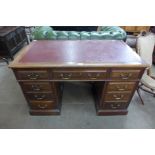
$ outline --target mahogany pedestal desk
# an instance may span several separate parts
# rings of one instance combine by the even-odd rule
[[[63,41],[49,41],[46,40],[42,41],[34,41],[20,51],[15,60],[8,66],[12,68],[24,94],[30,108],[30,114],[35,115],[59,115],[61,110],[62,86],[64,81],[91,81],[93,90],[97,115],[123,115],[127,114],[128,110],[127,109],[134,93],[146,67],[148,66],[131,48],[122,41],[106,40],[100,40],[70,41],[69,40]]]

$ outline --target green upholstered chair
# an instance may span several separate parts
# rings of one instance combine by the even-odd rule
[[[102,38],[102,37],[101,33],[96,31],[92,31],[91,33],[91,37],[90,35],[91,40],[101,40]]]
[[[64,31],[57,31],[57,40],[68,40],[68,32]]]
[[[52,28],[47,26],[38,26],[37,28],[36,26],[32,33],[32,38],[36,40],[37,39],[38,40],[49,39],[53,39],[54,37],[54,32]],[[56,37],[55,38],[56,40]]]
[[[83,31],[79,34],[81,34],[81,40],[90,40],[90,32]]]
[[[106,33],[106,37],[110,38],[108,37],[112,38],[110,39],[117,38],[119,40],[126,40],[127,35],[125,31],[121,28],[117,26],[101,26],[100,29],[101,32]]]
[[[123,40],[125,41],[127,36],[126,32],[121,28],[116,26],[104,26],[100,28],[100,31],[96,31],[88,32],[84,31],[80,32],[74,31],[54,31],[51,27],[45,26],[40,26],[35,28],[32,34],[34,40]]]
[[[57,38],[57,32],[53,31],[49,31],[46,33],[50,34],[47,36],[47,39],[52,40],[56,40]]]
[[[80,40],[80,33],[75,31],[70,31],[68,32],[69,38],[69,40]]]

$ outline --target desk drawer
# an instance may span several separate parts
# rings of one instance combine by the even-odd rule
[[[21,84],[24,91],[27,92],[37,92],[48,91],[53,92],[54,86],[53,88],[53,83],[47,82],[22,82]]]
[[[33,101],[33,100],[38,101],[46,101],[51,100],[56,97],[52,94],[50,93],[26,93],[26,96],[28,100]]]
[[[101,71],[88,71],[83,73],[83,78],[85,78],[89,80],[102,80],[106,79],[107,73],[107,71],[105,70]]]
[[[125,91],[132,91],[133,90],[136,83],[134,82],[109,82],[107,87],[107,91],[110,92],[115,91],[119,92],[118,91],[122,92]]]
[[[48,72],[47,70],[18,70],[17,72],[16,70],[17,79],[22,80],[48,80],[49,79]]]
[[[33,101],[29,103],[31,109],[37,110],[41,110],[50,109],[56,108],[57,105],[55,100],[51,100],[53,101]]]
[[[106,109],[110,110],[111,109],[115,110],[120,109],[125,109],[127,105],[127,103],[122,103],[118,102],[120,103],[114,102],[112,103],[104,103],[103,108]]]
[[[130,69],[132,70],[122,70],[124,69],[116,70],[114,68],[111,72],[110,76],[112,80],[135,80],[139,79],[139,77],[141,70],[137,70],[139,69],[135,70]]]
[[[109,93],[105,95],[105,100],[104,98],[105,102],[128,102],[129,98],[130,100],[130,95],[132,94],[129,93]]]
[[[74,70],[76,71],[70,70],[56,70],[54,71],[53,72],[53,79],[58,80],[102,80],[106,79],[107,71],[105,70],[94,71],[90,70]]]

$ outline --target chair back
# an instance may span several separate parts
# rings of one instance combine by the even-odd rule
[[[154,34],[150,32],[149,32],[145,34],[140,34],[137,38],[137,51],[140,56],[144,61],[150,65],[151,68],[152,64],[152,56],[155,43],[155,34]]]

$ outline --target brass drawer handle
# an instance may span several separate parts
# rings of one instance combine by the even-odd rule
[[[115,104],[117,105],[111,104],[111,108],[114,109],[116,109],[122,105],[120,104]]]
[[[92,77],[92,74],[90,73],[88,73],[88,77],[93,80],[97,79],[100,75],[100,73],[97,73],[96,76]]]
[[[39,74],[33,73],[31,73],[27,75],[28,78],[32,80],[35,80],[39,78]]]
[[[42,109],[48,108],[47,107],[48,105],[47,104],[43,105],[38,104],[38,107]]]
[[[116,100],[120,100],[125,96],[123,94],[119,95],[113,95],[113,96]]]
[[[120,87],[121,86],[116,86],[116,89],[119,91],[123,91],[127,90],[128,86],[127,85]]]
[[[67,80],[71,78],[72,74],[71,73],[67,74],[63,73],[59,75],[61,76],[60,77],[65,80]]]
[[[121,79],[125,80],[129,79],[132,75],[132,73],[121,73],[120,75]]]
[[[44,95],[34,95],[35,99],[40,100],[46,99],[44,98],[47,96]]]
[[[35,91],[40,91],[41,89],[39,85],[32,85],[32,89]]]

